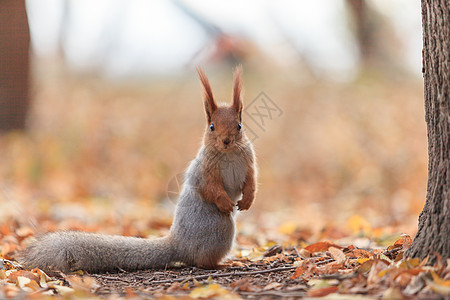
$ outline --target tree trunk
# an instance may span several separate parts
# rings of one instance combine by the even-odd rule
[[[450,148],[450,117],[449,113],[450,61],[450,2],[446,0],[422,0],[423,44],[423,65],[425,96],[425,117],[427,125],[429,162],[428,169],[428,178],[426,202],[423,210],[419,217],[418,232],[412,245],[405,254],[409,257],[418,257],[422,259],[430,254],[431,262],[435,261],[437,252],[445,261],[449,258],[450,248],[450,162],[449,158]]]
[[[0,0],[0,131],[6,131],[25,128],[25,122],[29,101],[28,97],[29,81],[29,50],[30,36],[25,4],[25,0]]]

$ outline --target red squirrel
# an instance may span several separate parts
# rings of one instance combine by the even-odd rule
[[[190,164],[185,174],[185,181],[176,206],[173,222],[168,235],[162,238],[148,239],[98,234],[73,231],[67,231],[48,233],[41,236],[24,251],[19,261],[27,268],[38,268],[50,272],[83,270],[89,272],[100,272],[124,270],[129,271],[148,269],[165,268],[177,262],[204,268],[216,268],[232,246],[235,234],[235,221],[236,205],[238,210],[249,210],[255,198],[257,170],[254,151],[250,140],[246,137],[242,122],[243,103],[241,98],[242,82],[242,68],[238,67],[235,72],[231,105],[218,105],[213,95],[209,80],[201,68],[197,68],[204,93],[204,106],[207,124],[202,145],[196,157]]]

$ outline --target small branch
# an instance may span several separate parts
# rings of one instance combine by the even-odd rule
[[[218,273],[213,273],[195,276],[178,278],[170,279],[166,280],[154,281],[148,282],[151,284],[159,284],[168,283],[181,282],[193,280],[200,280],[210,278],[208,277],[215,278],[233,276],[241,276],[261,274],[273,272],[285,271],[290,270],[292,270],[298,268],[294,266],[290,266],[288,267],[282,267],[276,268],[257,271],[240,272]]]
[[[296,298],[303,297],[307,294],[306,293],[302,291],[295,292],[287,291],[288,292],[282,291],[267,291],[255,292],[251,292],[237,291],[237,293],[242,295],[249,296],[253,296],[258,298],[262,296],[266,296],[285,297]]]
[[[327,260],[315,262],[316,265],[320,265],[329,263],[335,261],[334,259],[329,259]]]

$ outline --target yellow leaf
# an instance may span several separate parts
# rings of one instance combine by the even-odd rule
[[[255,248],[245,257],[251,261],[256,261],[260,260],[264,257],[265,249],[263,248]]]
[[[287,222],[283,224],[278,228],[278,230],[279,232],[286,235],[290,235],[294,233],[298,226],[293,222]]]
[[[50,285],[48,286],[56,290],[58,293],[59,294],[63,296],[72,294],[74,293],[74,289],[72,288],[60,285]]]
[[[189,295],[189,296],[196,299],[200,298],[204,298],[221,297],[230,294],[230,291],[227,290],[223,288],[217,284],[210,284],[202,286],[194,288]]]
[[[357,262],[360,264],[362,264],[367,261],[371,259],[369,258],[361,258],[357,259]]]
[[[434,291],[442,295],[448,296],[450,293],[450,281],[439,278],[439,276],[432,271],[431,273],[433,278],[433,281],[428,279],[425,279],[429,287]]]
[[[445,286],[450,287],[450,280],[446,280],[442,279],[433,271],[432,270],[431,274],[433,278],[434,282],[438,283],[437,284]]]
[[[413,259],[409,259],[406,261],[408,264],[408,265],[414,268],[414,267],[418,267],[420,264],[420,259],[418,258],[411,258]]]
[[[371,233],[372,229],[370,223],[361,216],[359,215],[352,215],[347,221],[347,225],[350,230],[355,234],[360,233],[361,231],[367,234]]]

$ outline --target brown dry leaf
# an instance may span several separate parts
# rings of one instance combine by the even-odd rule
[[[24,238],[30,236],[32,236],[34,234],[34,230],[31,227],[27,226],[23,226],[19,228],[16,231],[17,236]]]
[[[272,282],[268,284],[262,289],[266,291],[269,290],[276,290],[280,289],[283,285],[282,283],[276,282]]]
[[[18,277],[24,277],[34,281],[39,284],[39,277],[35,274],[29,271],[21,270],[20,270],[10,274],[8,277],[8,281],[12,283],[17,284]]]
[[[336,262],[336,263],[340,264],[344,263],[347,259],[347,258],[343,251],[333,246],[328,249],[328,252],[329,250],[331,256]]]
[[[384,292],[382,296],[382,299],[404,299],[404,297],[402,293],[398,288],[394,287],[390,287],[385,291]]]
[[[307,292],[307,296],[312,297],[323,297],[329,294],[334,293],[338,291],[338,287],[336,286],[328,286],[330,287],[325,287],[313,289],[311,289]]]
[[[46,273],[41,270],[37,268],[36,268],[31,271],[31,272],[35,274],[39,277],[39,282],[42,287],[43,285],[52,280]]]
[[[100,286],[93,277],[84,276],[84,277],[77,276],[73,275],[71,275],[66,278],[69,282],[72,288],[76,290],[77,291],[81,291],[86,294],[90,294],[95,292]]]
[[[177,291],[181,291],[189,289],[188,286],[188,284],[186,283],[182,285],[178,282],[174,282],[167,290],[168,293],[173,293]]]
[[[232,282],[230,286],[234,291],[236,288],[240,291],[251,292],[257,292],[261,291],[261,288],[259,286],[250,284],[251,278],[243,278],[239,280]]]
[[[302,258],[307,258],[311,257],[311,252],[303,248],[303,250],[302,248],[299,252],[300,256],[304,257]]]
[[[28,278],[27,277],[19,276],[18,278],[17,276],[17,281],[16,285],[22,289],[28,288],[32,290],[32,291],[36,291],[40,289],[40,285],[35,281]]]
[[[137,299],[138,297],[138,296],[134,289],[130,286],[128,287],[126,287],[124,291],[127,299]]]
[[[286,263],[290,263],[292,261],[289,258],[282,253],[277,253],[275,257],[281,261]]]
[[[310,245],[304,248],[306,250],[310,252],[310,253],[327,251],[331,246],[338,248],[342,248],[329,241],[325,241],[323,242],[318,242]]]
[[[372,284],[376,283],[380,281],[380,278],[379,273],[388,268],[389,264],[389,263],[384,260],[379,259],[375,259],[372,265],[367,278],[367,282],[369,285]]]
[[[370,258],[371,256],[370,252],[366,250],[360,249],[355,249],[345,255],[357,258]]]
[[[396,283],[403,288],[405,288],[411,281],[411,280],[414,276],[412,275],[408,272],[401,272],[400,274],[396,275],[394,280],[395,282]]]
[[[20,290],[18,287],[11,285],[7,285],[3,287],[3,292],[6,297],[6,298],[11,299],[16,298]]]
[[[403,246],[403,238],[400,238],[396,240],[393,245],[390,246],[394,248],[398,247]]]
[[[48,286],[56,290],[60,295],[64,296],[72,294],[76,291],[75,290],[69,287],[61,285],[50,285]]]
[[[245,264],[243,262],[239,261],[232,261],[231,264],[232,267],[245,267]]]
[[[207,284],[209,285],[205,285],[194,288],[190,293],[189,296],[195,299],[202,298],[228,298],[232,299],[235,298],[240,299],[240,297],[232,293],[228,290],[222,287],[217,284]]]
[[[255,262],[253,261],[257,261],[263,259],[264,255],[266,249],[265,249],[261,247],[260,248],[256,248],[252,249],[252,251],[245,257],[249,260]]]
[[[409,248],[412,244],[412,239],[409,235],[405,234],[400,235],[402,236],[402,239],[403,243],[402,241],[403,250],[405,250]]]
[[[300,266],[296,269],[295,273],[289,278],[292,280],[297,278],[304,274],[304,273],[307,269],[307,267],[305,266]]]

